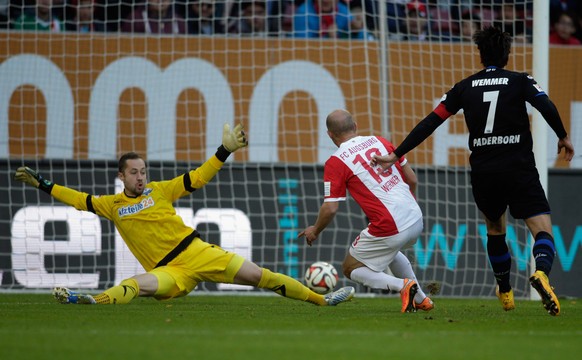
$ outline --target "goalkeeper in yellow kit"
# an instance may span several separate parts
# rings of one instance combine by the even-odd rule
[[[172,206],[175,201],[204,186],[215,176],[231,153],[248,145],[242,125],[237,125],[233,130],[225,123],[222,144],[214,155],[199,167],[171,180],[148,183],[146,163],[138,154],[131,152],[123,155],[119,161],[118,177],[124,183],[124,191],[118,194],[98,197],[61,186],[41,177],[37,172],[27,167],[17,168],[14,178],[45,191],[56,199],[79,210],[89,211],[113,221],[122,238],[146,272],[127,279],[97,295],[81,294],[62,287],[55,288],[52,293],[61,304],[126,304],[138,296],[150,296],[160,300],[183,296],[191,292],[199,282],[233,283],[269,289],[282,296],[321,305],[335,305],[351,299],[355,291],[353,287],[345,287],[326,295],[317,294],[291,277],[262,268],[238,255],[203,241],[196,230],[185,225]]]

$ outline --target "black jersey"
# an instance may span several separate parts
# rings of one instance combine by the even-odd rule
[[[548,97],[532,77],[525,73],[516,72],[494,67],[489,67],[458,82],[440,101],[445,105],[447,111],[454,114],[463,108],[466,125],[469,131],[470,164],[474,172],[489,172],[504,171],[516,167],[526,167],[535,166],[532,135],[530,129],[530,122],[526,107],[526,102],[534,103],[536,97],[541,96]]]
[[[466,123],[469,131],[470,164],[473,172],[501,172],[518,168],[525,169],[535,167],[532,135],[530,129],[530,123],[526,108],[527,101],[541,113],[543,117],[559,138],[564,139],[567,134],[556,107],[532,77],[525,73],[516,72],[494,67],[489,67],[461,81],[445,94],[436,108],[418,124],[393,152],[399,157],[403,156],[423,141],[450,116],[463,109]]]

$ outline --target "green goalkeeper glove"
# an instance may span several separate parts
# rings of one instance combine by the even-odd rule
[[[248,144],[245,133],[243,130],[243,125],[239,123],[231,131],[230,124],[224,124],[223,133],[222,144],[226,150],[232,153],[243,147],[246,147]]]
[[[14,175],[14,180],[21,181],[46,192],[50,194],[54,185],[51,181],[42,177],[39,173],[32,169],[28,167],[24,166],[17,169]]]

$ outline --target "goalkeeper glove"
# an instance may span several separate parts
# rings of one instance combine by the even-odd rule
[[[51,181],[42,177],[39,173],[32,169],[28,167],[24,166],[17,169],[14,175],[14,179],[26,183],[47,193],[50,194],[54,185]]]
[[[222,146],[228,151],[232,153],[239,149],[248,145],[245,133],[243,130],[243,125],[239,123],[231,131],[230,124],[224,124],[223,131]]]

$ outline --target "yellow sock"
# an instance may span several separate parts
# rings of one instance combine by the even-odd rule
[[[111,304],[110,296],[105,293],[102,293],[94,296],[93,297],[97,304],[105,305],[107,304]]]
[[[288,276],[278,273],[274,273],[267,269],[263,268],[261,279],[258,285],[259,288],[266,288],[271,290],[282,296],[298,300],[310,302],[319,305],[326,305],[326,303],[323,296],[315,293],[298,281]]]
[[[129,278],[131,279],[126,279],[121,282],[120,285],[112,287],[108,289],[102,293],[94,296],[95,301],[99,304],[126,304],[128,303],[139,295],[139,286],[136,280]]]
[[[307,300],[306,301],[320,306],[327,305],[327,303],[325,300],[324,296],[316,293],[309,289],[309,296]]]

